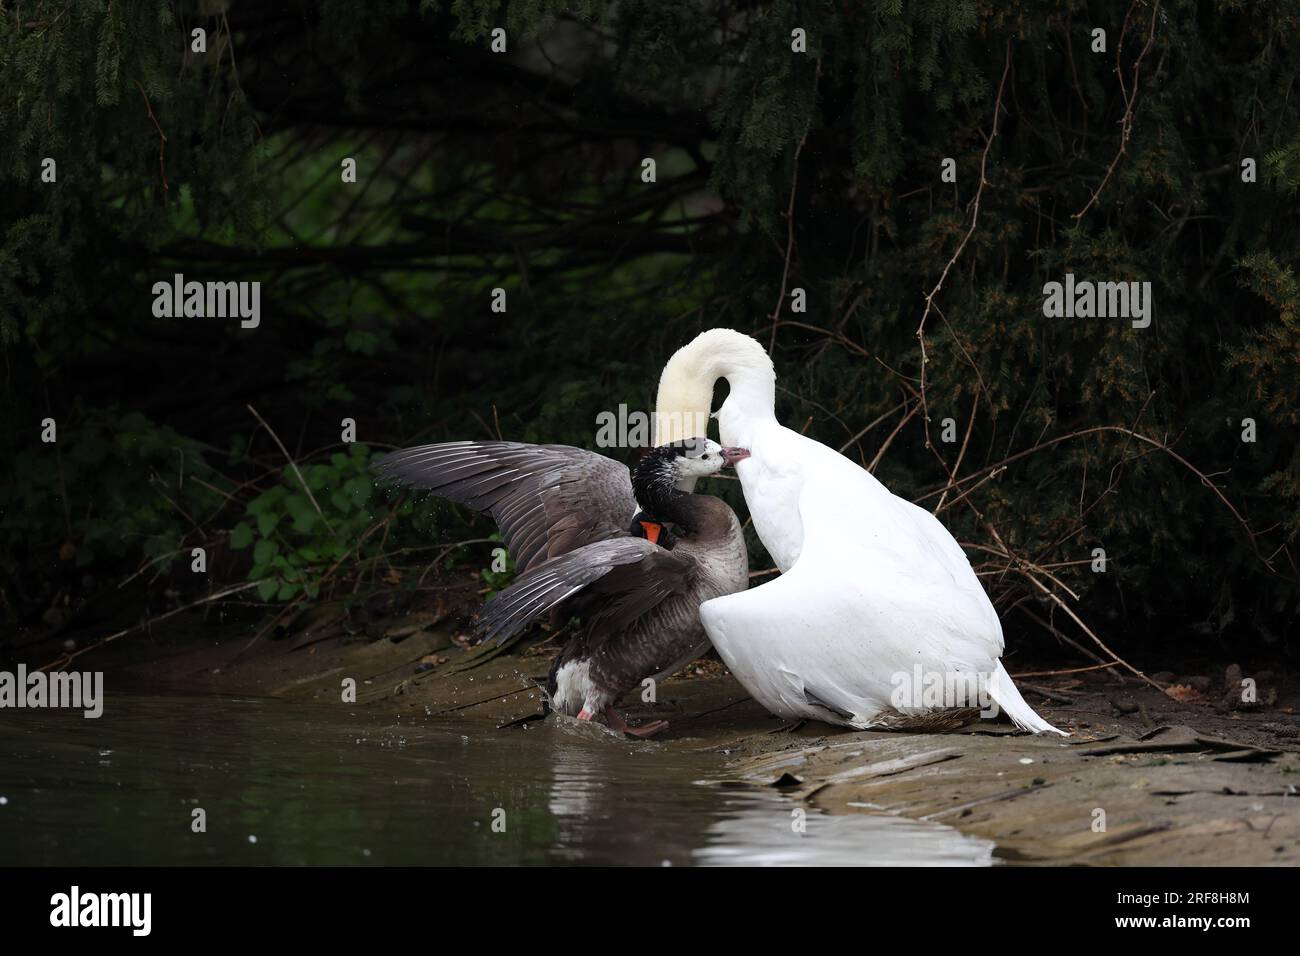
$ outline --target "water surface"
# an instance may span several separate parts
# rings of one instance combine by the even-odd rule
[[[554,721],[501,730],[451,718],[377,716],[354,706],[298,705],[280,701],[229,697],[113,696],[97,721],[69,711],[0,711],[0,864],[321,864],[460,865],[487,864],[923,864],[990,865],[994,846],[941,825],[862,814],[833,816],[817,812],[768,788],[735,786],[717,754],[683,752]],[[201,808],[207,832],[193,832]]]

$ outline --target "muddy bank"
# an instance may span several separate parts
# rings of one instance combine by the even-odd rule
[[[1027,700],[1049,720],[1074,734],[1067,740],[1020,735],[1009,725],[986,722],[942,734],[854,732],[811,722],[793,725],[766,714],[716,661],[704,660],[661,685],[655,705],[626,700],[628,719],[668,719],[670,727],[649,746],[716,754],[721,767],[741,781],[773,787],[832,813],[884,813],[943,823],[996,842],[1000,858],[1024,863],[1242,865],[1300,864],[1300,692],[1278,675],[1260,672],[1258,705],[1235,710],[1225,687],[1241,677],[1231,669],[1179,677],[1179,700],[1137,682],[1098,671],[1024,679]],[[120,649],[96,651],[78,663],[110,671],[109,686],[275,697],[334,706],[344,704],[345,681],[355,681],[357,706],[410,717],[456,715],[471,733],[525,733],[529,717],[540,712],[542,682],[560,641],[546,635],[502,649],[468,647],[459,630],[464,600],[473,598],[474,583],[467,581],[425,609],[385,617],[327,604],[268,629],[263,620],[198,626],[183,616]],[[1043,670],[1012,663],[1011,673]]]

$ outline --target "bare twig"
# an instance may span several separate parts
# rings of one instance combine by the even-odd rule
[[[1008,456],[1000,461],[971,473],[955,482],[959,485],[1041,450],[1054,446],[1063,442],[1099,433],[1119,433],[1165,453],[1198,477],[1203,485],[1212,491],[1243,529],[1257,558],[1273,573],[1283,577],[1259,548],[1257,535],[1243,516],[1211,478],[1170,447],[1167,443],[1122,426],[1102,425],[1078,430],[1065,435],[1039,442],[1029,448]],[[919,502],[940,493],[943,489],[936,489],[921,496],[915,500]]]
[[[1089,672],[1105,669],[1113,669],[1113,665],[1109,662],[1081,667],[1057,670],[1015,673],[1011,676],[1017,679],[1029,677],[1058,676],[1064,676],[1078,673]]]
[[[850,446],[856,443],[870,431],[896,413],[906,408],[907,402],[905,401],[900,403],[888,411],[879,416],[856,433],[838,449],[842,455]]]
[[[141,93],[145,101],[149,119],[152,121],[159,134],[159,162],[161,179],[164,191],[169,191],[165,167],[165,152],[167,137],[161,127],[153,111],[148,97],[142,85],[137,81],[133,81]]]
[[[470,545],[484,543],[501,543],[497,538],[485,538],[469,539],[453,543],[445,547],[429,562],[425,571],[417,582],[417,586],[422,586],[429,572],[435,569],[442,559],[456,549]]]
[[[1106,669],[1123,683],[1124,679],[1115,666],[1113,662],[1104,661],[1090,649],[1079,643],[1056,627],[1051,621],[1044,619],[1029,608],[1018,604],[1015,609],[1024,614],[1045,630],[1052,634],[1060,641],[1072,647],[1085,657],[1098,663],[1094,667],[1088,669]]]
[[[1012,43],[1009,37],[1006,42],[1006,54],[1004,68],[995,100],[991,132],[986,138],[986,143],[981,158],[979,182],[975,196],[971,204],[972,216],[970,225],[942,272],[937,282],[926,297],[924,311],[915,334],[921,349],[920,394],[927,445],[929,445],[929,416],[926,404],[925,388],[927,359],[924,337],[925,324],[933,308],[934,299],[942,288],[947,276],[968,243],[977,227],[983,190],[987,184],[986,173],[988,156],[993,142],[998,132],[998,123],[1002,109],[1003,94],[1012,59]]]
[[[920,404],[915,404],[901,420],[882,444],[866,469],[873,473],[894,439],[908,422],[923,408]]]
[[[933,512],[936,516],[944,507],[948,491],[955,486],[955,477],[959,472],[966,453],[979,405],[979,395],[977,394],[972,402],[972,407],[968,422],[958,454],[956,461],[953,466],[948,488],[945,491]]]
[[[330,523],[324,514],[296,463],[276,434],[251,404],[245,405],[268,432],[285,457],[311,503],[332,535],[335,533]]]
[[[1117,42],[1116,69],[1125,106],[1125,112],[1121,121],[1121,136],[1119,148],[1106,171],[1105,175],[1085,206],[1071,217],[1076,220],[1081,219],[1095,203],[1112,176],[1120,160],[1126,153],[1133,126],[1133,112],[1138,93],[1138,83],[1142,61],[1153,44],[1155,28],[1159,5],[1159,0],[1153,4],[1151,22],[1146,42],[1134,63],[1132,78],[1133,82],[1131,92],[1125,85],[1121,59],[1124,35],[1127,30],[1129,20],[1139,0],[1134,0],[1127,13]]]
[[[1047,587],[1034,575],[1022,569],[1017,569],[1021,574],[1063,610],[1090,639],[1116,662],[1124,667],[1155,689],[1163,691],[1162,687],[1144,673],[1120,657],[1103,642],[1061,598]]]
[[[61,654],[59,658],[36,669],[40,671],[48,671],[64,667],[80,656],[134,632],[151,626],[175,615],[191,609],[249,589],[257,586],[257,582],[246,583],[229,588],[151,618],[145,621],[109,635],[83,648]]]
[[[773,324],[768,348],[769,354],[774,351],[777,332],[779,328],[779,318],[786,291],[794,243],[794,207],[797,190],[800,157],[813,123],[815,112],[810,115],[808,123],[796,148],[793,159],[792,181],[786,214],[787,222],[787,241],[784,258],[784,263],[780,289],[775,307],[771,315]],[[817,59],[814,83],[814,100],[821,73],[821,60]]]
[[[945,504],[942,500],[933,512],[936,516],[943,510],[963,500],[977,488],[989,480],[995,477],[1005,470],[1005,466],[999,469],[995,469],[974,485]]]

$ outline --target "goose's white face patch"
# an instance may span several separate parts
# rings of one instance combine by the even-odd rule
[[[711,440],[698,438],[688,440],[692,444],[685,454],[674,459],[674,465],[679,480],[699,478],[715,474],[721,470],[725,464],[721,445]]]

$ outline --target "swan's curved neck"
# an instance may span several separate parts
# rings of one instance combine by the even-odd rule
[[[702,333],[672,356],[662,372],[656,406],[655,445],[707,434],[707,421],[711,408],[713,388],[718,378],[727,378],[730,390],[727,405],[729,415],[740,415],[750,420],[774,419],[775,375],[770,358],[760,344],[751,337],[729,329],[714,329]]]

